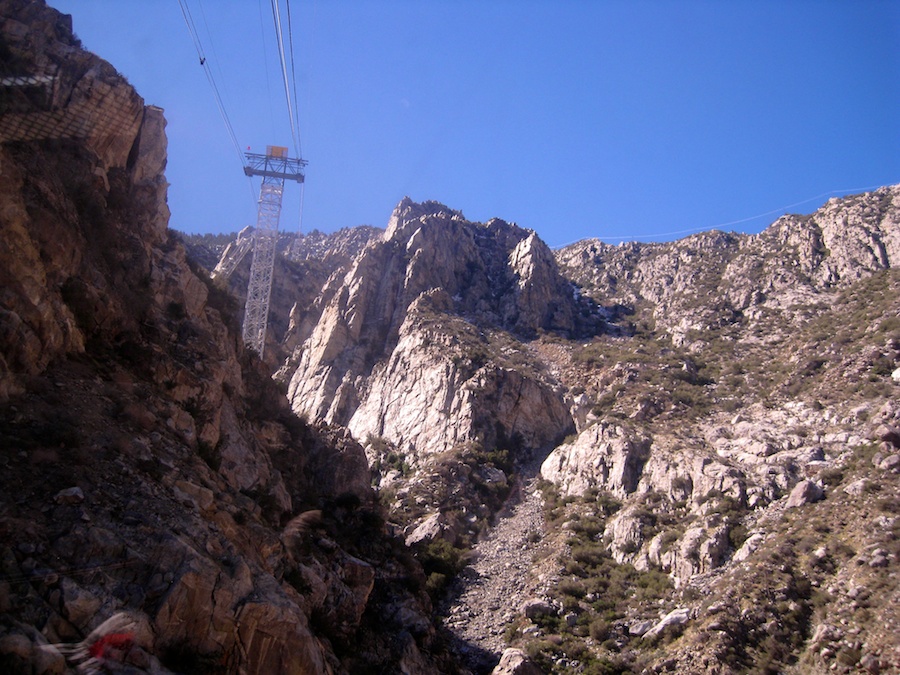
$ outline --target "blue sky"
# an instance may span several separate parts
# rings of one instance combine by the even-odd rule
[[[301,152],[309,162],[300,224],[300,186],[287,185],[280,229],[331,230],[363,224],[383,227],[399,199],[438,200],[480,222],[496,216],[535,230],[552,247],[593,236],[609,240],[668,240],[711,228],[757,233],[783,212],[810,213],[829,197],[900,182],[900,5],[892,1],[767,0],[738,1],[412,0],[291,1]],[[230,232],[255,223],[258,182],[245,178],[176,0],[49,0],[49,4],[73,16],[74,29],[85,45],[117,67],[147,101],[165,108],[168,121],[171,227],[190,232]],[[241,149],[292,144],[269,0],[183,0],[190,9]]]

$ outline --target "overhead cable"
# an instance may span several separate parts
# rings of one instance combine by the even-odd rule
[[[202,68],[212,89],[216,103],[230,139],[242,166],[244,165],[244,158],[225,107],[200,39],[189,8],[184,0],[178,0],[181,11],[195,47]]]
[[[299,140],[297,130],[294,121],[294,116],[290,90],[290,84],[284,46],[283,31],[279,4],[278,0],[271,0],[275,28],[276,40],[282,73],[287,107],[292,137],[295,150],[299,156]]]
[[[791,208],[827,197],[856,194],[873,190],[883,186],[876,185],[864,187],[838,190],[831,190],[809,198],[799,201],[753,216],[705,227],[651,234],[633,235],[615,235],[601,234],[588,238],[592,239],[631,241],[645,239],[651,239],[710,231],[745,223],[776,214],[784,214],[786,210]],[[582,239],[558,245],[550,247],[556,250],[577,243]]]
[[[291,73],[291,79],[293,87],[294,109],[294,114],[297,131],[297,145],[296,149],[298,157],[302,157],[299,116],[298,91],[296,79],[295,54],[293,38],[293,31],[290,4],[290,0],[285,0],[287,11],[289,46]]]
[[[266,86],[266,101],[272,101],[272,95],[270,77],[268,65],[269,59],[267,49],[267,42],[266,25],[263,12],[263,0],[258,0],[258,5],[263,62],[265,74]],[[267,108],[269,115],[270,130],[274,136],[275,124],[272,106],[270,104]]]

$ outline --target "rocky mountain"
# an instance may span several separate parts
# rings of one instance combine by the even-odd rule
[[[321,292],[331,276],[344,273],[357,254],[374,238],[380,237],[382,231],[372,227],[360,226],[326,234],[315,230],[305,235],[279,233],[276,243],[277,253],[271,300],[270,327],[266,351],[268,356],[267,363],[274,367],[283,362],[293,347],[293,339],[274,340],[273,336],[285,336],[290,326],[305,326],[306,331],[318,320],[320,312],[316,311]],[[185,245],[191,260],[202,266],[220,286],[229,288],[241,306],[245,302],[252,258],[252,244],[253,228],[249,227],[236,234],[215,236],[205,235],[192,236],[181,233],[180,238]],[[299,331],[292,327],[292,335]]]
[[[560,392],[551,378],[488,360],[504,338],[515,344],[518,336],[534,336],[539,331],[553,331],[571,335],[597,323],[588,306],[573,299],[571,284],[559,275],[549,249],[534,234],[496,219],[484,225],[467,222],[461,215],[433,202],[419,205],[406,200],[397,207],[382,240],[367,246],[348,272],[324,290],[321,316],[309,336],[288,334],[301,345],[285,369],[290,373],[289,396],[296,412],[347,426],[357,438],[382,437],[411,456],[439,453],[481,435],[492,445],[499,435],[507,439],[522,439],[531,447],[543,446],[570,430],[571,424]],[[488,405],[507,413],[486,418],[479,413]]]
[[[845,612],[847,597],[815,595],[811,589],[842,584],[897,586],[879,563],[896,559],[895,473],[900,319],[897,275],[900,186],[828,202],[811,216],[785,216],[757,236],[708,232],[670,243],[609,245],[587,240],[552,253],[533,233],[496,219],[481,225],[438,203],[400,202],[384,232],[330,279],[306,316],[305,328],[285,333],[293,351],[279,371],[295,411],[305,417],[340,424],[364,445],[383,499],[426,565],[433,587],[440,588],[465,565],[464,551],[484,537],[505,499],[523,495],[531,461],[542,460],[547,525],[521,549],[564,551],[508,584],[537,592],[553,611],[531,616],[479,604],[459,581],[448,584],[462,604],[444,601],[449,623],[486,651],[467,655],[475,670],[490,668],[500,655],[494,637],[472,638],[462,614],[483,627],[485,614],[546,672],[619,672],[668,664],[680,672],[737,671],[765,662],[771,669],[870,666],[889,670],[899,662],[883,627],[896,625],[889,602],[867,604],[868,614],[849,629],[871,638],[825,648],[815,638],[832,611]],[[763,551],[784,550],[787,541],[817,547],[792,552],[787,582],[806,591],[766,590],[785,598],[752,614],[699,598],[743,587],[751,596],[773,563]],[[613,599],[600,592],[618,574],[650,592]],[[703,627],[709,602],[735,625],[718,632]],[[852,525],[831,518],[792,520],[793,508],[832,514],[845,510]],[[848,561],[823,572],[811,553],[833,560],[840,550]],[[676,623],[654,628],[669,609]],[[876,580],[848,573],[856,565]],[[446,544],[461,554],[447,557]]]
[[[454,672],[455,666],[434,626],[422,568],[386,529],[362,448],[341,429],[297,420],[267,369],[241,345],[236,302],[188,259],[179,238],[167,228],[164,111],[145,104],[131,86],[108,64],[81,49],[68,17],[32,0],[0,1],[0,71],[26,84],[2,93],[15,104],[0,112],[0,456],[0,670],[5,673],[114,672],[255,673]],[[29,90],[46,74],[54,80],[51,99]]]
[[[103,660],[85,667],[131,672],[366,673],[717,673],[900,672],[897,559],[900,554],[900,185],[831,201],[811,216],[784,216],[757,236],[710,232],[663,244],[583,242],[552,252],[534,232],[499,219],[480,224],[437,202],[401,201],[387,225],[280,238],[265,364],[240,344],[239,316],[249,268],[249,230],[225,241],[204,241],[167,230],[164,120],[108,64],[80,49],[69,19],[32,0],[0,0],[0,72],[16,85],[0,91],[0,528],[0,662],[5,672],[74,673],[79,642]],[[103,632],[128,620],[128,632]]]

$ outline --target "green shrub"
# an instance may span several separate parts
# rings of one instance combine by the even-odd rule
[[[595,545],[583,545],[572,548],[571,557],[578,562],[593,567],[601,565],[605,560],[610,559],[610,555],[600,544]]]
[[[592,620],[589,626],[589,633],[590,637],[598,642],[602,642],[609,637],[610,629],[610,623],[602,618]]]
[[[738,550],[747,538],[748,536],[748,529],[743,525],[739,524],[730,528],[728,535],[730,544],[733,550]]]
[[[581,599],[585,596],[586,592],[584,585],[580,582],[569,579],[564,579],[558,584],[557,588],[558,592],[564,596],[569,596]]]

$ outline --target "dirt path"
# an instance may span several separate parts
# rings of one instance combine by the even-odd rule
[[[520,499],[483,540],[476,545],[472,561],[463,571],[455,582],[449,600],[441,609],[444,623],[454,636],[455,648],[476,674],[489,672],[506,646],[503,633],[507,624],[519,611],[524,601],[539,594],[549,580],[543,568],[551,570],[555,567],[551,555],[545,564],[532,569],[535,558],[543,558],[543,525],[542,496],[537,487],[537,466],[520,480]]]

